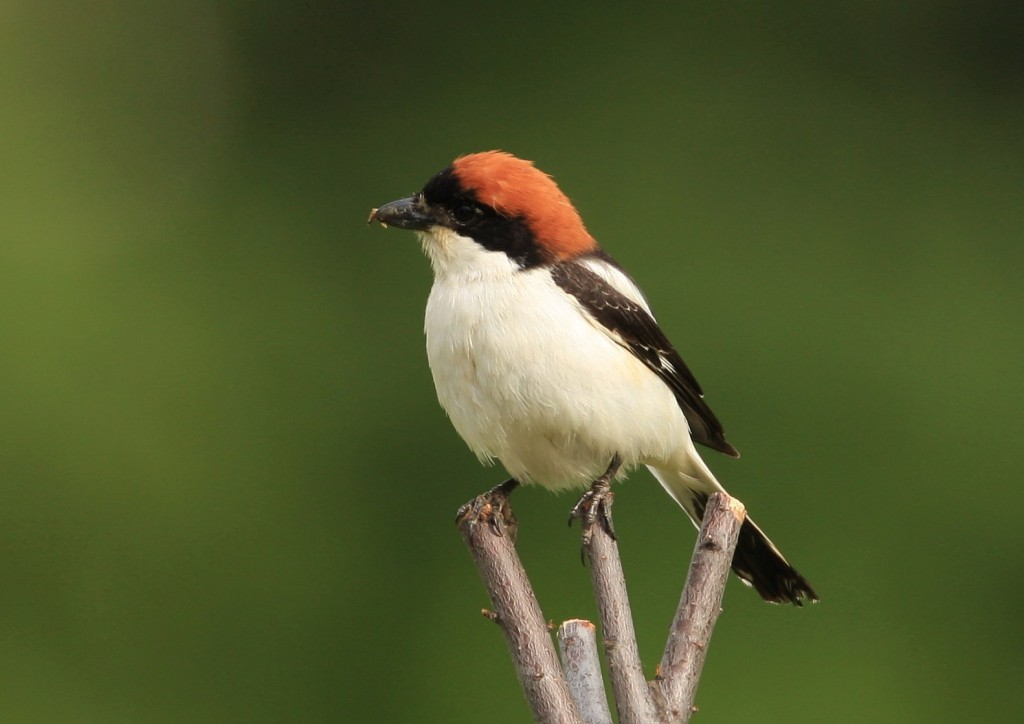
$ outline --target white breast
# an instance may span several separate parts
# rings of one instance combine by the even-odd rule
[[[440,402],[465,442],[483,459],[497,458],[521,482],[535,481],[552,488],[586,485],[605,470],[616,452],[628,466],[640,463],[657,464],[666,460],[689,436],[685,420],[669,388],[581,309],[574,299],[556,286],[545,267],[521,271],[503,253],[487,251],[471,240],[443,231],[423,236],[424,245],[434,267],[435,279],[428,301],[425,320],[428,358]]]

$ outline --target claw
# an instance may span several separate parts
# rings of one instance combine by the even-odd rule
[[[588,547],[592,539],[594,525],[599,523],[610,537],[617,540],[612,517],[612,506],[614,499],[614,495],[607,486],[595,486],[583,494],[571,511],[568,522],[571,527],[573,520],[580,519],[583,529],[583,545]]]
[[[474,526],[482,522],[486,523],[490,528],[492,533],[498,536],[508,535],[512,542],[516,543],[518,523],[509,503],[510,492],[519,484],[513,478],[487,492],[480,495],[463,505],[458,510],[455,522],[459,524],[468,519],[470,526]]]
[[[612,507],[614,496],[610,489],[612,480],[621,465],[621,457],[615,455],[605,473],[591,484],[590,489],[585,492],[570,512],[569,521],[570,527],[574,519],[580,519],[583,528],[582,537],[583,550],[580,555],[585,560],[585,554],[589,547],[592,540],[594,525],[600,523],[606,532],[613,540],[617,540],[612,519]]]

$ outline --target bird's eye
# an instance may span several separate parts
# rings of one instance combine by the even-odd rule
[[[478,218],[480,211],[478,207],[469,203],[461,203],[452,208],[452,217],[458,224],[468,224]]]

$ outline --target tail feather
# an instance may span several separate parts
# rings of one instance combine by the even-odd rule
[[[764,600],[774,603],[790,603],[801,607],[804,601],[817,602],[819,598],[808,581],[788,562],[778,549],[748,516],[742,524],[732,563],[732,569],[743,582],[753,587]],[[695,479],[688,479],[652,468],[654,474],[664,487],[680,505],[699,529],[702,521],[709,494],[695,490],[691,483],[697,483]],[[712,477],[715,488],[725,491]]]
[[[796,569],[792,567],[778,549],[750,518],[746,516],[740,531],[732,563],[732,569],[740,579],[753,587],[764,600],[774,603],[791,603],[799,607],[803,605],[803,599],[816,603],[819,598],[809,583]],[[700,526],[708,496],[694,492],[696,510],[700,516],[693,521]]]

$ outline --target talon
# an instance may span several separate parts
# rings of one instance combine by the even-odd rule
[[[510,492],[519,484],[513,478],[480,495],[463,505],[458,509],[455,521],[457,525],[468,519],[469,526],[474,526],[482,522],[486,523],[494,535],[501,536],[508,535],[512,542],[516,543],[518,522],[509,503]]]
[[[621,465],[621,458],[616,454],[605,473],[591,484],[590,489],[585,492],[570,512],[569,521],[570,527],[574,519],[580,519],[583,528],[582,535],[583,552],[581,554],[585,561],[585,552],[592,541],[594,525],[599,522],[607,533],[613,540],[617,540],[612,520],[612,504],[615,496],[610,490],[611,482]]]
[[[617,540],[612,517],[612,506],[614,499],[614,493],[606,489],[592,490],[586,492],[570,513],[569,524],[575,519],[580,519],[583,527],[583,541],[585,545],[589,544],[592,538],[594,525],[600,523],[610,537]]]

